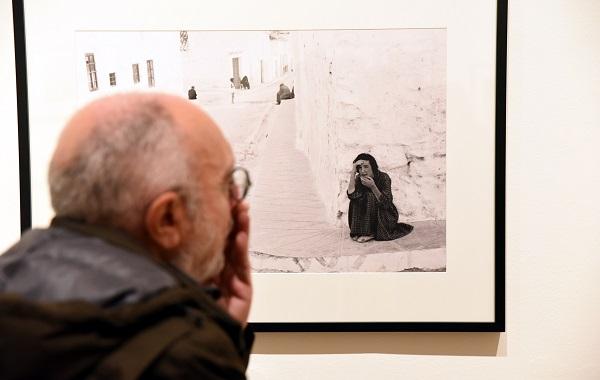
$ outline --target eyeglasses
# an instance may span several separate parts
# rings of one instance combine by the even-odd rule
[[[232,199],[238,202],[240,202],[245,199],[250,187],[252,184],[250,179],[249,172],[245,168],[241,167],[234,167],[231,174],[231,186],[232,184],[231,193]]]

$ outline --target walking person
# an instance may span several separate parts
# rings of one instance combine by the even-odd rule
[[[197,99],[197,96],[194,85],[193,87],[192,85],[191,87],[188,91],[188,99],[193,100]]]

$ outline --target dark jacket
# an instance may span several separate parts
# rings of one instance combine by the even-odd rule
[[[214,302],[215,291],[201,288],[192,280],[175,268],[155,262],[147,256],[141,247],[119,232],[66,221],[55,221],[49,229],[28,231],[20,241],[0,258],[0,379],[136,379],[244,379],[253,337],[252,333],[244,329]]]
[[[284,85],[281,85],[277,94],[278,98],[283,99],[288,99],[292,98],[292,93],[288,87]]]

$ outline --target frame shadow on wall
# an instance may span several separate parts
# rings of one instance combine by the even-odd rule
[[[360,354],[369,353],[411,355],[468,356],[506,356],[506,333],[445,333],[433,332],[415,333],[409,332],[327,333],[303,333],[258,333],[253,350],[253,354],[287,355],[294,354]]]

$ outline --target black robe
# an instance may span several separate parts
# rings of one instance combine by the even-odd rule
[[[403,223],[398,223],[399,214],[393,202],[393,198],[391,190],[391,180],[388,174],[379,171],[379,175],[374,179],[377,187],[381,193],[381,199],[378,201],[372,191],[363,185],[358,178],[354,192],[348,195],[350,202],[348,216],[348,220],[350,228],[350,236],[374,236],[376,240],[393,240],[404,236],[412,232],[413,226]]]

